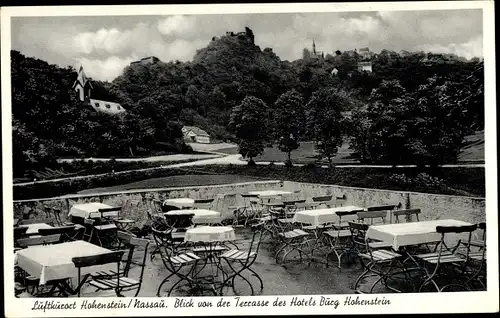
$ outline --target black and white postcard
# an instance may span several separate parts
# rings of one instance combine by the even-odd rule
[[[2,128],[5,316],[12,317],[166,316],[304,314],[459,313],[498,312],[498,233],[494,18],[492,1],[448,1],[442,2],[345,3],[2,7],[1,12]]]

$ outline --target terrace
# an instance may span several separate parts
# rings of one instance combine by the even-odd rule
[[[425,259],[417,256],[428,253],[426,244],[437,252],[441,251],[441,233],[437,233],[437,226],[453,226],[466,232],[444,234],[447,249],[441,252],[442,260],[450,259],[450,253],[457,257],[452,263],[464,265],[459,272],[440,267],[441,277],[431,277],[439,286],[451,276],[456,277],[460,283],[444,290],[482,290],[485,282],[485,224],[485,199],[477,198],[345,187],[282,181],[261,181],[209,186],[138,190],[82,195],[71,195],[56,198],[14,201],[15,225],[27,229],[20,241],[16,239],[16,292],[20,298],[50,295],[77,296],[78,270],[70,258],[78,256],[96,256],[126,250],[122,260],[140,263],[145,259],[142,277],[141,266],[132,264],[126,276],[136,280],[141,278],[140,289],[135,285],[121,293],[126,296],[134,296],[138,290],[140,297],[166,296],[172,288],[171,296],[202,295],[276,295],[377,293],[418,291],[426,279],[420,274],[410,279],[393,271],[388,283],[383,279],[373,286],[382,275],[375,267],[386,269],[394,267],[392,263],[370,258],[364,259],[364,264],[373,269],[370,277],[363,276],[364,268],[358,257],[366,238],[385,243],[383,250],[401,254],[397,260],[415,262],[409,268],[422,268],[429,265]],[[64,245],[81,244],[94,252],[83,255],[73,255],[66,260],[64,277],[50,277],[33,269],[29,264],[43,263],[36,248],[63,256]],[[116,296],[114,288],[96,291],[104,278],[93,275],[81,286],[80,297]],[[426,228],[419,241],[403,243],[405,236],[391,235],[390,227]],[[85,274],[118,269],[116,264],[109,261],[98,268],[81,269],[81,279]],[[72,228],[66,240],[60,236],[50,241],[52,228]],[[255,274],[247,270],[227,281],[222,289],[220,283],[235,274],[240,267],[253,269]],[[356,224],[364,224],[363,240],[359,240]],[[397,211],[402,211],[417,211],[411,220]],[[178,280],[189,282],[189,286],[174,288]],[[437,291],[431,284],[426,284],[421,291]],[[185,262],[183,271],[175,272],[179,261]],[[237,249],[237,259],[231,259],[231,253],[220,256]],[[103,281],[118,280],[117,276],[109,275]],[[173,276],[158,289],[162,281],[173,272]],[[185,255],[172,263],[166,260]],[[135,243],[131,259],[127,257]],[[161,242],[162,232],[168,238]],[[473,245],[482,241],[483,247]],[[196,255],[196,263],[189,255]],[[263,283],[261,291],[258,275]],[[454,251],[459,239],[463,240]],[[184,224],[186,216],[190,222]],[[356,242],[362,244],[355,249]]]

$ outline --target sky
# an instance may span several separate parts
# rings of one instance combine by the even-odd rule
[[[468,58],[483,56],[482,11],[477,9],[461,10],[349,12],[315,13],[290,13],[149,16],[121,16],[35,17],[13,17],[11,21],[12,35],[12,49],[17,50],[27,56],[39,58],[53,64],[78,68],[83,65],[87,75],[97,80],[112,80],[121,74],[124,68],[132,61],[152,55],[165,62],[173,60],[190,61],[198,50],[208,45],[213,36],[222,36],[227,31],[240,32],[247,26],[253,30],[256,44],[262,49],[269,47],[283,60],[300,59],[304,48],[311,49],[313,38],[316,43],[316,49],[327,54],[339,50],[343,51],[369,47],[371,51],[379,52],[383,49],[432,52],[437,53],[452,53]]]

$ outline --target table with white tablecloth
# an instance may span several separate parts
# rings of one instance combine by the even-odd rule
[[[293,219],[293,222],[308,224],[315,226],[320,226],[324,224],[331,223],[336,223],[339,221],[339,217],[337,216],[336,212],[364,211],[365,209],[361,207],[353,206],[345,206],[343,207],[339,207],[322,209],[302,210],[295,212]]]
[[[234,228],[227,226],[201,226],[186,230],[185,239],[183,239],[187,242],[207,242],[205,243],[217,242],[234,241],[236,238]]]
[[[170,211],[165,213],[165,215],[185,215],[194,214],[193,218],[192,220],[194,224],[204,224],[219,223],[220,221],[221,213],[216,211],[209,210],[203,209],[184,209],[182,210],[176,210]]]
[[[42,285],[50,281],[68,278],[75,278],[78,274],[77,269],[72,262],[72,258],[77,257],[92,256],[111,252],[110,250],[84,241],[73,241],[71,242],[41,246],[33,246],[17,251],[15,255],[15,260],[18,266],[34,277],[40,279],[40,284]],[[101,271],[117,270],[117,263],[86,267],[81,269],[82,276],[88,273],[93,273]]]
[[[68,214],[68,216],[73,217],[77,217],[85,219],[92,218],[99,218],[100,216],[99,210],[104,209],[113,208],[113,207],[107,204],[102,203],[98,202],[90,202],[92,203],[77,204],[73,205],[70,210]]]
[[[164,206],[174,206],[180,209],[189,208],[193,208],[195,200],[191,198],[174,198],[170,199],[166,199],[163,203]]]
[[[445,219],[443,220],[438,220],[413,222],[393,224],[377,225],[370,226],[366,234],[366,237],[372,239],[391,243],[393,249],[397,250],[401,247],[435,242],[441,240],[441,234],[436,232],[436,226],[467,226],[472,224],[462,221],[450,219]]]

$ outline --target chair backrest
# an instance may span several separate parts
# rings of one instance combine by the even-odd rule
[[[171,272],[175,272],[175,267],[170,258],[176,255],[176,251],[175,247],[172,241],[172,230],[158,230],[153,225],[152,229],[153,237],[157,248],[159,252],[163,263],[166,268]]]
[[[43,236],[51,235],[56,234],[66,235],[70,236],[75,231],[75,227],[73,226],[62,226],[60,227],[46,228],[42,228],[38,230],[38,233]]]
[[[129,277],[128,276],[131,265],[136,265],[141,267],[141,271],[139,277],[139,282],[142,282],[142,280],[145,268],[148,249],[150,242],[149,240],[135,237],[131,237],[128,244],[130,248],[129,251],[124,272],[125,276]],[[134,251],[138,248],[143,248],[143,255],[140,262],[134,261],[133,257]]]
[[[306,202],[302,203],[296,203],[295,206],[297,210],[308,210],[316,208],[319,204],[315,202],[310,203]]]
[[[343,206],[347,202],[345,194],[341,196],[336,196],[335,199],[335,205],[336,207]]]
[[[194,202],[193,207],[199,209],[209,209],[211,208],[214,201],[214,198],[209,198],[211,199],[195,199]]]
[[[55,235],[42,236],[23,238],[17,240],[17,244],[21,247],[26,247],[40,245],[45,245],[59,243],[61,239],[61,234],[53,234]]]
[[[248,256],[250,256],[250,253],[254,252],[258,254],[260,247],[265,224],[265,222],[259,222],[259,223],[251,225],[251,229],[253,233],[252,237],[248,251]]]
[[[156,199],[152,199],[152,203],[153,213],[155,214],[159,214],[163,212],[162,207],[162,203],[161,201]]]
[[[113,208],[109,208],[99,209],[98,212],[99,212],[102,219],[118,218],[121,210],[123,208],[119,207],[111,207]]]
[[[165,214],[165,219],[168,225],[173,228],[182,230],[191,227],[193,224],[192,220],[195,214],[191,213],[189,214],[169,215]]]
[[[28,227],[14,227],[14,242],[19,239],[23,237],[28,229]]]
[[[353,210],[351,211],[336,211],[335,213],[339,218],[339,225],[341,225],[342,219],[344,219],[349,216],[356,217],[358,212],[362,212],[364,210]]]
[[[43,219],[24,219],[20,221],[20,225],[27,225],[39,223],[43,223],[51,225],[53,225],[54,221],[54,219],[50,218],[47,218]]]
[[[114,251],[112,252],[96,255],[80,257],[76,257],[72,258],[72,262],[78,270],[78,282],[79,286],[82,282],[81,275],[81,268],[99,265],[103,265],[112,263],[116,263],[117,267],[117,273],[121,272],[120,271],[120,265],[124,252],[122,251]],[[118,278],[116,281],[116,289],[118,290],[120,286],[120,281]],[[80,288],[78,291],[78,296],[80,296]],[[87,277],[91,274],[88,274],[84,277]]]
[[[419,221],[419,215],[422,211],[419,209],[408,209],[406,210],[396,210],[391,212],[392,214],[395,218],[394,219],[395,223],[400,223],[400,217],[404,217],[404,218],[406,222],[410,222]],[[416,218],[414,220],[413,216],[414,217]]]
[[[124,243],[129,244],[132,238],[136,237],[136,235],[132,233],[123,231],[117,231],[116,235],[119,240]]]
[[[361,253],[365,253],[368,249],[366,241],[366,231],[368,230],[369,226],[368,224],[356,222],[348,222],[349,226],[349,230],[351,231],[351,238],[353,245],[353,246],[357,251]]]
[[[313,202],[324,202],[331,201],[332,199],[332,195],[328,195],[324,196],[317,196],[312,198]]]
[[[375,224],[374,223],[376,219],[380,219],[383,224],[385,224],[385,222],[387,215],[387,211],[364,211],[360,212],[357,212],[358,220],[364,223],[373,224]]]
[[[178,210],[182,209],[177,206],[171,205],[162,205],[160,209],[161,209],[162,212],[160,213],[165,213],[171,211]]]
[[[381,206],[375,206],[369,207],[368,206],[367,211],[388,211],[393,210],[398,206],[394,205],[379,205]]]
[[[441,240],[439,244],[438,253],[438,257],[437,264],[440,264],[441,255],[449,250],[445,242],[445,238],[446,234],[450,234],[452,233],[457,234],[464,233],[468,233],[466,243],[465,241],[465,246],[470,246],[472,234],[477,228],[476,224],[472,225],[458,226],[436,226],[436,232],[441,234]],[[465,257],[467,263],[469,259],[470,248],[465,248]],[[457,246],[454,250],[454,252],[461,243],[460,239]]]

